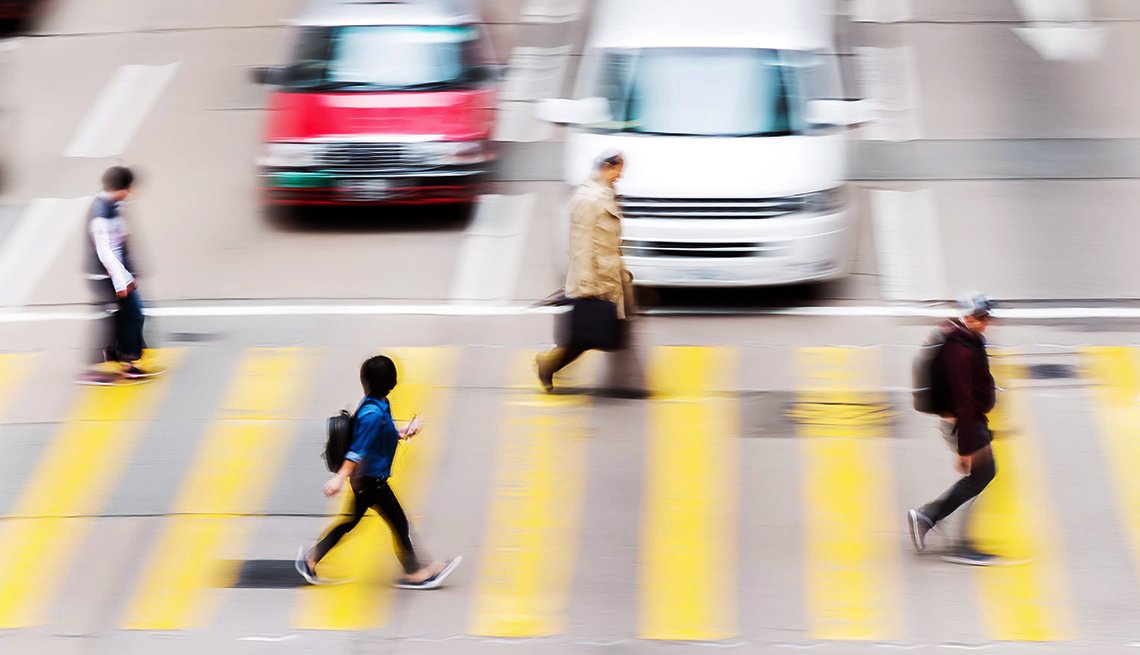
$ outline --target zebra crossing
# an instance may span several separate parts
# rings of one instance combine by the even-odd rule
[[[384,523],[372,515],[321,564],[324,576],[349,580],[336,586],[304,587],[290,570],[292,555],[347,501],[319,499],[323,417],[354,396],[354,354],[301,346],[240,348],[222,357],[206,346],[185,346],[154,353],[168,374],[146,385],[64,389],[66,412],[47,427],[20,419],[21,403],[41,391],[19,381],[56,356],[47,352],[0,355],[0,444],[6,452],[37,453],[27,476],[0,481],[8,495],[0,527],[0,635],[47,629],[72,620],[74,607],[87,607],[85,629],[124,635],[257,629],[308,635],[381,631],[398,638],[640,640],[731,645],[756,642],[892,644],[1022,642],[1069,644],[1084,640],[1125,644],[1134,617],[1106,627],[1097,613],[1108,604],[1140,607],[1140,484],[1133,473],[1140,458],[1140,347],[1096,347],[1074,350],[1082,384],[1044,394],[1031,384],[1024,354],[996,351],[993,368],[1002,392],[992,419],[999,473],[965,526],[981,547],[1003,556],[1011,565],[972,571],[913,554],[907,540],[902,511],[939,493],[954,479],[944,447],[930,422],[908,410],[898,377],[909,352],[882,347],[807,347],[759,351],[733,346],[657,346],[646,349],[648,400],[617,400],[580,392],[543,394],[532,376],[533,350],[522,348],[407,347],[386,349],[402,370],[392,407],[425,417],[424,431],[398,453],[392,482],[432,554],[464,553],[467,563],[445,591],[414,598],[387,585],[397,569]],[[1103,470],[1078,471],[1051,456],[1072,447],[1058,411],[1087,416],[1095,434],[1080,435],[1082,452],[1095,448]],[[791,389],[740,392],[744,371],[759,365],[784,367]],[[586,390],[603,377],[604,358],[597,354],[569,369],[561,387]],[[87,573],[92,555],[114,547],[124,574],[111,577]],[[1103,553],[1074,550],[1089,519],[1104,523]],[[758,403],[782,428],[758,435],[748,429]],[[153,491],[155,512],[124,511],[117,503]],[[258,562],[277,571],[271,584],[245,584]],[[189,437],[163,462],[156,443]],[[1093,490],[1077,516],[1067,497]],[[203,388],[202,357],[215,373]],[[446,618],[427,622],[416,610]],[[1119,565],[1110,577],[1097,565]]]

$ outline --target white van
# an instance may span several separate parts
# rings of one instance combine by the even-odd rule
[[[600,0],[587,42],[575,100],[544,100],[535,111],[541,119],[568,125],[564,175],[567,184],[577,185],[589,175],[593,158],[609,146],[626,154],[625,177],[617,184],[623,215],[623,253],[637,284],[652,286],[763,286],[835,279],[848,273],[856,239],[846,196],[846,127],[863,121],[869,109],[866,102],[837,99],[838,69],[835,56],[833,1],[825,0]]]

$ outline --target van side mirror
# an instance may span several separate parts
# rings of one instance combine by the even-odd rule
[[[870,122],[874,117],[876,106],[871,100],[812,100],[807,103],[805,118],[810,125],[817,126],[852,126]]]
[[[570,125],[591,125],[608,122],[612,117],[608,99],[597,97],[576,100],[568,99],[548,99],[538,102],[535,108],[535,116],[541,120],[557,124]]]

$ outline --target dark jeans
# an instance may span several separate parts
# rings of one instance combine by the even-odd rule
[[[145,345],[143,338],[144,317],[141,299],[137,290],[133,290],[124,298],[117,298],[112,282],[108,279],[90,281],[90,285],[95,296],[96,303],[106,308],[114,305],[116,310],[98,321],[97,333],[99,341],[97,345],[107,360],[114,361],[132,362],[140,359]]]
[[[949,516],[964,504],[978,496],[996,476],[996,465],[992,455],[992,450],[988,450],[988,456],[975,457],[970,472],[959,480],[938,499],[922,507],[921,513],[936,524]]]
[[[315,561],[319,562],[338,542],[342,537],[355,528],[369,507],[373,508],[388,525],[392,533],[397,556],[405,572],[409,574],[413,573],[421,568],[412,544],[410,534],[410,526],[405,514],[387,480],[373,477],[362,477],[350,481],[354,497],[353,513],[330,528],[326,535],[314,546],[313,553]]]

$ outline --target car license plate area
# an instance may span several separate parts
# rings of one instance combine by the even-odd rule
[[[339,187],[343,199],[349,201],[380,201],[390,198],[393,192],[393,185],[388,179],[345,179],[340,182]]]

